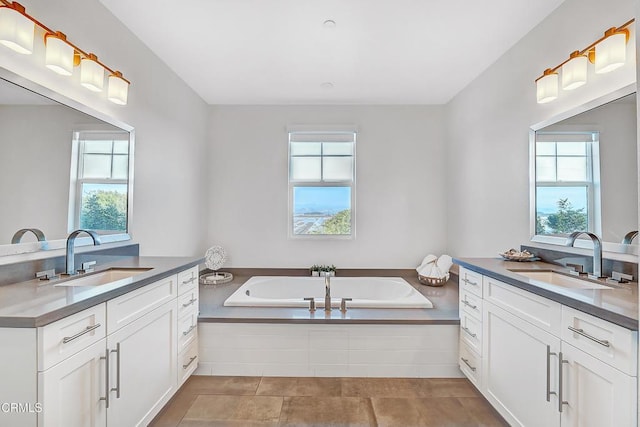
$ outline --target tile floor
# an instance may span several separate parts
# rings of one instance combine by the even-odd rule
[[[154,427],[265,426],[397,426],[405,427],[432,426],[443,427],[508,426],[467,379],[312,378],[192,376],[150,425]]]

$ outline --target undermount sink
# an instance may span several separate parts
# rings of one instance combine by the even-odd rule
[[[66,279],[62,282],[54,284],[54,286],[99,286],[109,284],[127,279],[150,270],[152,268],[112,268],[94,273],[88,273]]]
[[[540,271],[509,270],[512,272],[526,277],[534,281],[540,282],[562,287],[576,289],[614,289],[608,286],[575,277],[568,276],[564,274],[550,270]]]

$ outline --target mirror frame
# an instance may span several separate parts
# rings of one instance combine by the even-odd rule
[[[25,89],[50,99],[58,103],[86,114],[128,132],[130,136],[129,170],[127,205],[127,233],[101,235],[101,240],[103,244],[127,241],[132,239],[133,209],[134,158],[135,149],[135,134],[134,127],[70,98],[12,72],[0,67],[0,78],[4,79]],[[66,238],[41,242],[30,242],[15,244],[0,244],[0,257],[4,256],[17,255],[66,248]],[[85,246],[93,243],[90,237],[83,237],[76,240],[76,246]]]
[[[529,217],[530,233],[530,241],[533,243],[538,243],[561,246],[568,250],[569,248],[565,246],[566,238],[555,236],[536,235],[535,218],[536,218],[535,205],[536,190],[535,157],[536,131],[574,116],[601,106],[608,103],[637,92],[637,84],[633,83],[608,94],[595,99],[577,107],[554,116],[531,126],[529,132],[529,201],[530,213]],[[603,251],[620,254],[640,255],[640,244],[628,245],[620,243],[602,241],[602,247]],[[593,246],[590,240],[584,239],[576,239],[574,247],[579,248],[592,249]],[[636,147],[638,147],[638,142],[636,137]],[[637,93],[636,95],[636,109],[637,107]]]

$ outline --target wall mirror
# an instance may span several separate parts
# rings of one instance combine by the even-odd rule
[[[29,82],[10,72],[0,69],[0,193],[3,205],[0,217],[0,255],[9,255],[63,247],[69,231],[80,228],[97,230],[105,243],[130,239],[130,228],[132,212],[133,158],[133,129],[77,103]],[[38,242],[35,233],[26,232],[18,244],[10,244],[16,231],[25,228],[38,228],[46,237],[46,243]]]
[[[605,250],[623,253],[638,254],[639,239],[635,238],[629,243],[628,233],[638,230],[638,176],[636,94],[633,88],[628,88],[554,120],[535,126],[531,131],[530,152],[530,218],[532,241],[564,245],[568,234],[574,231],[589,231],[595,233],[606,243]],[[576,246],[591,247],[591,243],[579,242]]]

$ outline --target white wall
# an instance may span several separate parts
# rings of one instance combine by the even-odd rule
[[[601,36],[607,28],[621,25],[635,16],[635,4],[633,0],[566,0],[562,5],[452,100],[446,108],[448,198],[447,203],[448,226],[447,230],[448,250],[456,256],[490,256],[529,241],[529,201],[528,132],[531,125],[538,123],[635,82],[635,45],[633,36],[628,46],[629,58],[625,66],[611,73],[602,75],[589,74],[589,84],[570,92],[562,92],[556,101],[546,104],[536,104],[534,80],[546,69],[561,63],[572,51],[584,48]]]
[[[217,106],[210,109],[209,124],[211,151],[207,167],[210,182],[208,227],[209,243],[223,245],[229,256],[228,267],[307,267],[315,263],[334,264],[339,268],[414,268],[427,253],[442,253],[446,246],[445,172],[443,126],[443,106],[366,107],[362,106]],[[288,190],[287,159],[288,148],[286,126],[292,124],[354,124],[358,125],[356,165],[356,238],[352,240],[294,240],[287,237]]]
[[[103,113],[135,127],[135,160],[133,237],[140,245],[143,255],[193,255],[203,253],[205,247],[206,203],[201,202],[201,195],[206,192],[205,162],[207,105],[138,39],[132,34],[96,0],[56,0],[48,1],[26,0],[21,2],[30,14],[48,26],[66,33],[70,41],[87,51],[96,53],[107,65],[120,70],[132,81],[128,106],[118,106],[106,100],[105,94],[98,95],[83,88],[78,84],[79,74],[77,68],[72,78],[61,77],[45,68],[41,33],[36,35],[37,43],[34,55],[20,55],[4,48],[0,49],[0,64],[11,71]]]

